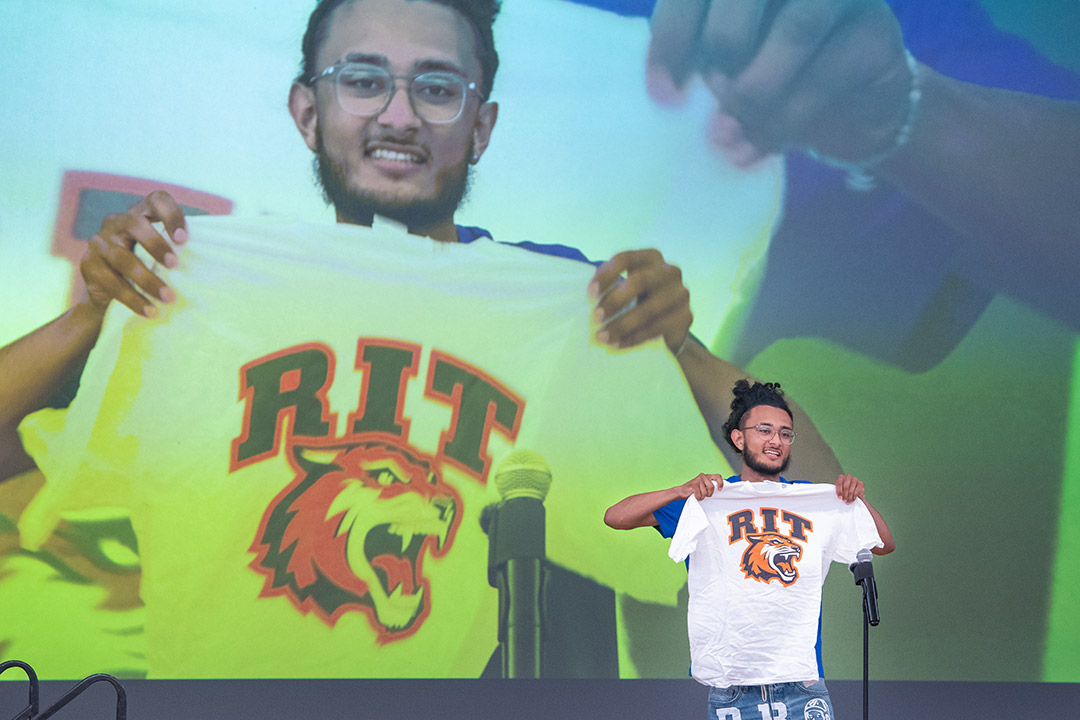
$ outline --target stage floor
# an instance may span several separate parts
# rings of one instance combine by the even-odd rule
[[[428,718],[440,720],[482,720],[487,719],[624,720],[636,718],[705,718],[705,688],[690,680],[552,680],[530,681],[473,680],[219,680],[202,681],[125,680],[130,720],[271,720],[318,719],[385,720]],[[925,682],[873,681],[870,687],[870,718],[877,720],[960,720],[981,718],[1074,718],[1080,703],[1080,684],[1049,683]],[[58,719],[103,720],[115,717],[115,693],[107,683],[98,683],[57,714]],[[862,684],[858,681],[829,681],[836,716],[841,720],[862,718]],[[9,669],[0,685],[0,718],[12,718],[27,704],[28,690],[18,671]],[[59,699],[76,682],[52,681],[41,683],[41,710]]]

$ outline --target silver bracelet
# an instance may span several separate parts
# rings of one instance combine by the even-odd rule
[[[808,156],[826,165],[845,171],[845,184],[850,190],[864,192],[876,188],[876,180],[872,172],[873,168],[894,154],[908,143],[921,108],[922,92],[921,78],[916,60],[909,51],[905,49],[905,57],[911,78],[910,89],[908,95],[908,106],[904,124],[899,128],[891,148],[856,162],[843,161],[821,154],[811,147],[806,150]]]

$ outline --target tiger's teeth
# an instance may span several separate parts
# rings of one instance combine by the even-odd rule
[[[414,533],[410,531],[404,531],[400,533],[401,543],[401,552],[404,553],[407,551],[411,543]]]

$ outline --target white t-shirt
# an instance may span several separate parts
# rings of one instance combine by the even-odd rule
[[[686,501],[668,555],[678,562],[690,555],[688,627],[693,677],[703,684],[720,687],[812,680],[818,676],[814,649],[822,586],[831,562],[853,563],[858,550],[882,545],[873,519],[862,500],[847,504],[837,497],[834,484],[726,483],[719,492],[700,502],[692,497]]]

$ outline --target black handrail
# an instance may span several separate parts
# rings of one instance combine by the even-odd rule
[[[13,717],[12,720],[29,720],[34,717],[37,713],[39,705],[39,685],[37,675],[31,666],[23,661],[15,660],[11,660],[0,663],[0,674],[12,667],[18,667],[24,670],[28,678],[29,684],[29,698],[28,705]]]
[[[127,703],[126,694],[118,679],[111,675],[103,673],[98,673],[85,678],[76,685],[56,702],[38,715],[32,717],[31,720],[45,720],[51,717],[59,710],[94,683],[103,681],[111,684],[117,692],[116,720],[126,720],[126,709]]]

